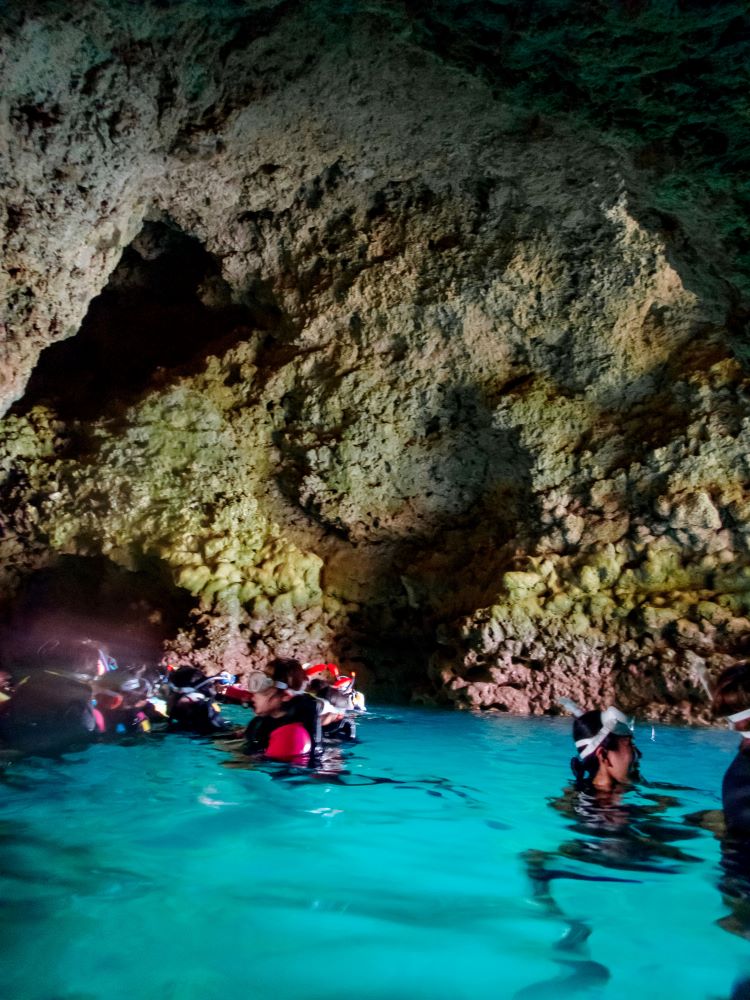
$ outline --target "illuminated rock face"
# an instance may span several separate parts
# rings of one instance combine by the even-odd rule
[[[163,9],[113,5],[59,18],[49,12],[12,24],[6,107],[14,129],[7,149],[8,303],[2,390],[10,410],[0,429],[3,517],[0,578],[7,601],[24,592],[29,575],[65,556],[108,560],[113,567],[158,577],[195,604],[165,639],[173,654],[244,670],[276,653],[340,660],[364,670],[370,684],[468,705],[524,712],[549,710],[561,694],[598,704],[609,699],[671,717],[701,715],[700,669],[717,670],[741,649],[750,627],[747,383],[729,344],[738,323],[737,293],[719,274],[718,237],[707,223],[690,230],[656,212],[642,171],[614,143],[563,118],[537,119],[496,96],[488,85],[367,15],[342,23],[282,4],[249,5],[239,21],[234,5]]]

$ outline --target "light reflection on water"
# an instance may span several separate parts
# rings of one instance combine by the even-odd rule
[[[569,720],[532,720],[391,709],[372,713],[360,726],[361,743],[327,761],[332,773],[318,776],[281,765],[252,765],[222,746],[178,736],[155,737],[130,746],[99,745],[59,761],[25,761],[8,767],[1,785],[0,944],[4,994],[18,1000],[88,1000],[126,996],[211,1000],[238,990],[250,998],[402,998],[567,997],[728,997],[737,978],[750,972],[750,943],[715,926],[727,912],[717,888],[719,847],[711,832],[684,824],[684,816],[717,807],[721,778],[737,742],[730,733],[658,728],[640,733],[646,777],[692,788],[631,796],[630,840],[611,830],[598,837],[566,813],[565,790],[571,746]],[[532,883],[534,868],[580,876]],[[635,879],[618,882],[589,881],[590,876]]]

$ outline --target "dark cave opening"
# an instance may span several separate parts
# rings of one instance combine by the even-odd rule
[[[17,597],[3,608],[0,648],[3,663],[12,670],[37,665],[45,645],[89,639],[103,646],[123,666],[153,663],[161,658],[165,641],[173,637],[181,626],[187,624],[194,602],[191,596],[174,585],[165,568],[158,560],[143,558],[136,570],[125,570],[104,556],[86,557],[63,555],[53,564],[29,575]]]
[[[41,354],[23,397],[11,412],[23,414],[40,402],[53,406],[62,419],[95,419],[118,404],[127,404],[138,397],[149,385],[155,372],[179,369],[248,336],[249,327],[264,327],[275,321],[270,305],[253,307],[233,303],[230,288],[221,276],[218,261],[194,238],[165,222],[147,222],[132,244],[126,248],[105,289],[92,301],[78,335],[49,346]]]

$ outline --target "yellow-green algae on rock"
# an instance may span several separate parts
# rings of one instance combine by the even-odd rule
[[[692,376],[696,405],[684,434],[623,474],[593,484],[575,506],[585,526],[576,552],[565,552],[565,527],[571,502],[559,502],[546,521],[551,530],[539,542],[546,555],[526,558],[526,568],[505,573],[499,602],[466,620],[454,635],[443,634],[444,645],[471,648],[458,670],[445,653],[435,657],[432,668],[463,704],[526,711],[549,710],[562,695],[585,701],[617,698],[667,717],[707,716],[707,704],[701,709],[702,673],[719,670],[745,652],[750,626],[750,572],[747,521],[740,515],[746,503],[748,424],[743,412],[747,385],[736,363],[721,362],[706,373],[723,387],[721,411],[711,396],[707,412],[700,411],[700,399],[706,400],[705,384]],[[601,543],[603,532],[597,516],[604,512],[605,499],[620,494],[619,502],[609,504],[607,521],[617,524],[618,540]],[[619,523],[626,496],[631,507],[627,525]],[[730,420],[729,399],[737,407]],[[490,668],[476,683],[482,667]],[[585,530],[594,521],[595,533]]]

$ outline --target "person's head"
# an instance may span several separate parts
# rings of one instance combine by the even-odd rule
[[[329,681],[323,677],[315,676],[310,680],[309,691],[320,698],[325,699],[333,708],[342,712],[351,711],[364,712],[366,708],[364,695],[355,689],[355,674],[349,676],[338,676]],[[306,671],[309,675],[311,671]]]
[[[750,732],[750,662],[744,661],[724,670],[720,675],[713,690],[712,701],[712,712],[718,718],[726,718],[735,729],[741,732]]]
[[[277,716],[283,714],[285,703],[305,690],[308,680],[307,675],[298,660],[278,658],[270,662],[271,674],[259,672],[251,674],[248,683],[251,704],[256,715],[265,716]]]
[[[573,737],[579,754],[570,762],[578,783],[590,782],[594,787],[609,791],[618,785],[629,784],[637,775],[637,764],[640,754],[633,742],[632,729],[625,716],[613,706],[602,712],[595,710],[583,713],[573,720]]]
[[[191,665],[183,665],[173,670],[169,675],[168,680],[170,688],[187,693],[191,693],[196,690],[202,690],[208,687],[208,679],[206,674],[198,668]]]
[[[276,684],[285,684],[287,689],[291,692],[290,697],[305,691],[309,682],[308,676],[298,659],[286,658],[276,658],[270,662],[271,676]]]
[[[51,639],[42,644],[37,651],[37,664],[47,669],[52,669],[94,680],[118,669],[117,663],[104,647],[93,639],[64,637]]]

